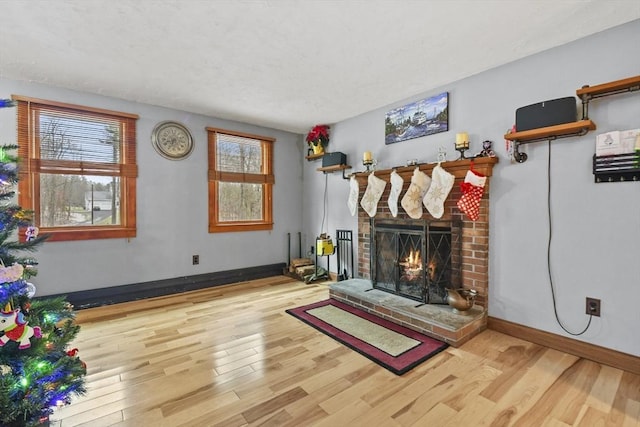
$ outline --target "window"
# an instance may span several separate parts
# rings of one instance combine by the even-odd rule
[[[51,234],[50,240],[78,240],[125,237],[136,237],[136,125],[137,115],[36,99],[14,95],[13,99],[18,101],[18,117],[19,195],[18,202],[22,208],[34,211],[34,223],[40,228],[40,233]]]
[[[208,185],[209,189],[209,232],[217,232],[262,230],[269,230],[273,229],[272,212],[272,188],[274,183],[273,166],[273,144],[276,139],[212,128],[207,128],[208,135],[209,161]]]

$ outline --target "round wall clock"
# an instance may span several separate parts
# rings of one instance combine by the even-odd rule
[[[164,157],[171,160],[178,160],[186,158],[192,151],[194,147],[193,139],[189,131],[186,127],[179,123],[171,121],[164,121],[155,126],[152,133],[152,143],[157,152]]]

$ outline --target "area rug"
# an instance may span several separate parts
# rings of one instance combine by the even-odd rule
[[[419,333],[333,299],[329,299],[308,305],[286,310],[290,314],[352,349],[360,353],[381,366],[398,375],[402,375],[449,346],[445,343]]]

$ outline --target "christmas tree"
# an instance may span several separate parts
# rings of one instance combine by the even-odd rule
[[[18,145],[5,145],[0,147],[0,426],[45,426],[54,408],[71,403],[72,396],[84,394],[85,365],[77,355],[77,349],[69,349],[70,342],[74,339],[79,331],[79,326],[75,324],[73,307],[63,297],[49,298],[34,298],[36,287],[27,280],[36,275],[37,261],[29,255],[46,240],[46,235],[38,235],[38,229],[33,226],[31,213],[11,202],[15,196],[15,186],[18,180],[17,159],[14,153]],[[13,101],[0,99],[0,108],[14,107]]]

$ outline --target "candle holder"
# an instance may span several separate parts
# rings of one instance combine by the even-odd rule
[[[467,141],[467,143],[463,145],[456,144],[455,146],[455,150],[459,152],[460,152],[460,156],[457,160],[469,159],[465,156],[464,152],[468,150],[469,149],[469,145]]]
[[[374,160],[372,159],[368,159],[370,160],[363,160],[363,165],[365,166],[366,170],[366,172],[370,172],[373,165],[374,165]]]
[[[455,150],[460,152],[460,157],[456,160],[461,160],[466,159],[464,152],[469,149],[469,137],[467,132],[456,133]]]

